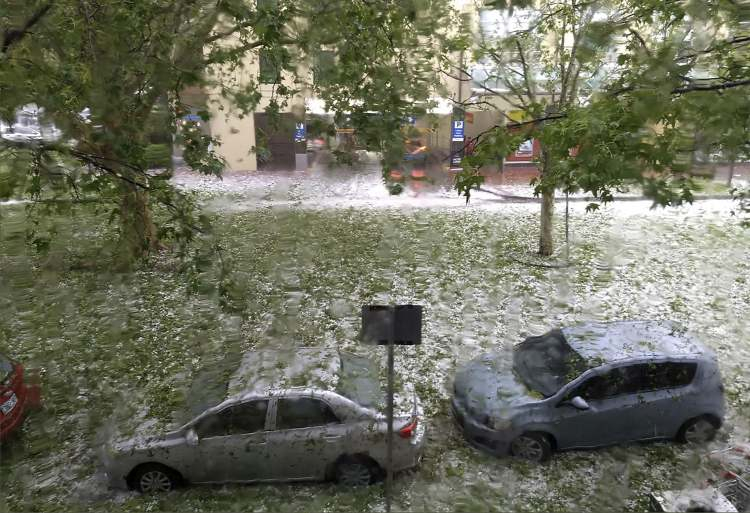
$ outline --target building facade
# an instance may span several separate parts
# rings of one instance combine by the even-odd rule
[[[250,172],[260,170],[293,170],[307,168],[306,155],[307,125],[312,118],[332,116],[325,109],[322,101],[315,97],[310,90],[303,90],[288,101],[280,110],[281,124],[275,128],[270,126],[265,111],[279,84],[294,87],[294,77],[285,72],[279,73],[262,52],[249,52],[244,59],[242,72],[230,76],[231,85],[242,86],[253,80],[258,83],[261,99],[253,113],[247,115],[239,112],[220,94],[219,89],[200,91],[187,91],[182,100],[197,110],[205,108],[211,113],[210,120],[202,126],[202,130],[221,141],[214,151],[226,161],[226,170],[230,172]],[[407,121],[419,130],[421,139],[438,160],[449,164],[451,152],[460,155],[458,151],[472,138],[503,121],[502,111],[506,108],[501,97],[491,95],[488,99],[486,89],[477,86],[471,73],[465,71],[473,66],[463,55],[454,55],[461,71],[441,75],[443,93],[435,96],[435,107],[425,116]],[[452,4],[478,28],[481,10],[474,0],[453,0]],[[345,144],[351,135],[345,127],[341,127],[338,137],[325,143],[330,145]],[[313,69],[301,67],[297,71],[298,75],[312,77]],[[322,141],[309,141],[311,148],[320,145]],[[481,96],[481,102],[471,101]],[[191,111],[192,120],[197,117]],[[455,136],[460,133],[461,141]],[[462,127],[457,131],[457,123]]]

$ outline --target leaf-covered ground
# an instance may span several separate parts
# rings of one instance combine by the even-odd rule
[[[23,244],[23,207],[3,206],[0,237],[0,349],[42,372],[44,408],[31,414],[17,437],[1,448],[0,509],[12,511],[383,511],[383,486],[351,491],[328,484],[197,487],[154,498],[107,490],[98,461],[98,448],[125,419],[181,420],[201,406],[221,399],[225,382],[246,350],[261,345],[355,345],[360,305],[372,302],[411,302],[425,305],[424,345],[400,350],[396,361],[403,375],[415,380],[428,417],[428,448],[421,467],[396,479],[395,510],[456,511],[644,510],[648,490],[697,485],[714,470],[706,462],[707,451],[748,439],[750,420],[750,285],[750,233],[737,226],[728,201],[705,201],[682,209],[650,211],[646,202],[619,203],[593,214],[584,213],[582,204],[572,205],[570,267],[528,267],[538,228],[537,205],[437,203],[421,202],[421,206],[299,202],[293,187],[280,192],[272,187],[267,195],[243,200],[243,193],[213,200],[219,237],[235,270],[229,292],[238,311],[221,310],[212,280],[211,271],[194,288],[165,257],[149,269],[126,273],[111,272],[99,252],[110,240],[85,211],[65,224],[47,257],[34,256]],[[557,325],[583,320],[612,320],[625,318],[675,319],[698,331],[718,353],[727,388],[729,415],[720,439],[707,448],[695,449],[664,443],[560,454],[542,466],[483,455],[464,443],[449,414],[449,384],[456,366],[483,351],[516,342]]]

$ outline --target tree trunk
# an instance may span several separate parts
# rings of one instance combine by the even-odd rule
[[[539,254],[543,256],[548,256],[552,255],[554,248],[553,233],[552,229],[553,225],[554,197],[554,189],[550,190],[544,190],[542,194],[540,227]]]
[[[147,191],[140,187],[129,183],[125,183],[121,185],[122,196],[120,208],[120,244],[123,250],[121,254],[124,260],[131,262],[147,256],[151,252],[159,247],[156,227],[153,221],[152,214]]]
[[[539,248],[538,253],[542,256],[551,256],[554,250],[553,229],[554,197],[555,191],[554,187],[545,182],[545,176],[549,165],[550,155],[546,148],[542,145],[541,152],[541,170],[540,177],[542,188],[542,196],[540,220],[540,231]]]
[[[736,160],[734,155],[731,156],[731,157],[727,181],[727,187],[731,187],[733,178],[733,176],[735,169],[735,164]]]

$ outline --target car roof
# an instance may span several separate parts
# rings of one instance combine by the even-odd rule
[[[593,365],[599,365],[608,362],[649,357],[697,357],[710,352],[682,326],[672,321],[631,320],[627,321],[585,323],[561,329],[568,344],[579,354]]]
[[[271,391],[303,387],[307,388],[328,389],[334,388],[337,382],[338,370],[341,366],[339,353],[334,349],[315,347],[290,347],[286,348],[253,350],[245,353],[239,366],[229,381],[227,392],[229,397],[254,393],[267,394]]]
[[[254,395],[276,395],[285,391],[307,392],[316,391],[334,391],[344,378],[342,371],[345,365],[362,367],[377,366],[368,355],[344,351],[328,347],[289,347],[272,349],[266,348],[246,352],[238,368],[228,381],[227,398]]]

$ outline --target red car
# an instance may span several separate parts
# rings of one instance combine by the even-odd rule
[[[0,441],[4,440],[10,433],[21,425],[25,413],[28,408],[39,404],[39,386],[27,384],[24,379],[24,370],[23,366],[0,353]]]

